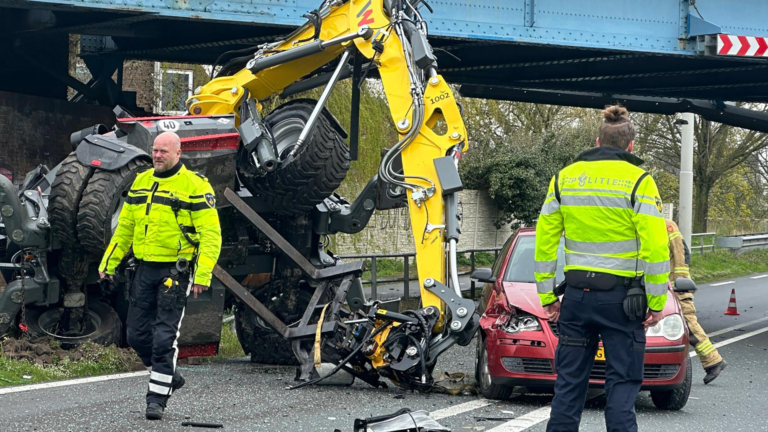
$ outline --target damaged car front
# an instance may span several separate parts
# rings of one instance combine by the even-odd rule
[[[474,278],[485,283],[481,305],[485,306],[481,321],[481,335],[478,339],[476,376],[481,391],[486,398],[506,399],[516,386],[524,387],[530,392],[552,392],[557,375],[554,366],[555,351],[558,343],[557,323],[547,320],[537,294],[533,272],[535,244],[535,228],[523,228],[516,232],[505,245],[492,269],[478,269],[473,274]],[[663,320],[646,332],[643,390],[650,390],[654,405],[664,409],[681,409],[690,390],[691,374],[690,359],[688,355],[688,332],[678,300],[670,289]],[[606,356],[601,342],[590,375],[590,387],[603,388],[606,375]],[[557,283],[563,280],[564,251],[562,241],[558,253]]]

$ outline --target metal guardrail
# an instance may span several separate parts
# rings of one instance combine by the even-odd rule
[[[358,255],[342,255],[338,258],[347,259],[365,259],[371,262],[370,268],[371,276],[370,280],[363,280],[362,283],[366,285],[371,284],[371,299],[375,300],[378,296],[377,288],[379,284],[387,283],[402,282],[404,291],[403,297],[406,301],[411,298],[410,293],[410,281],[419,280],[416,276],[411,277],[410,266],[411,258],[415,258],[415,253],[403,253],[399,254]],[[377,261],[384,258],[392,258],[403,259],[403,277],[398,278],[378,279],[377,274]],[[470,254],[470,270],[466,271],[460,271],[459,276],[471,274],[476,268],[476,253],[493,253],[495,261],[501,248],[487,248],[458,251],[457,255]],[[472,280],[470,289],[472,298],[475,298],[475,282]]]
[[[710,232],[708,233],[695,233],[691,235],[692,239],[691,238],[691,243],[693,243],[693,239],[698,237],[701,238],[700,245],[696,246],[690,245],[691,254],[696,250],[700,250],[702,254],[706,251],[706,248],[711,248],[711,252],[715,250],[716,232]],[[706,237],[711,237],[711,243],[709,244],[704,243]]]
[[[753,233],[736,236],[729,236],[719,237],[717,240],[718,247],[727,248],[737,253],[743,252],[747,250],[762,248],[768,248],[768,233]]]

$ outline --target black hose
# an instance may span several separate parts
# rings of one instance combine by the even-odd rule
[[[424,335],[424,337],[427,341],[426,346],[424,350],[424,356],[428,358],[429,352],[429,342],[431,331],[425,318],[420,314],[415,311],[409,310],[403,312],[403,314],[412,316],[418,320],[422,328]]]
[[[222,69],[216,75],[217,78],[221,76],[226,76],[231,74],[231,72],[239,70],[243,68],[252,57],[253,56],[242,56],[240,57],[236,57],[230,60],[222,66]]]
[[[359,347],[354,350],[342,361],[328,374],[324,376],[316,378],[316,379],[304,382],[297,385],[289,388],[288,390],[292,390],[300,388],[317,383],[335,374],[353,357],[360,352],[364,344],[362,342]],[[373,332],[370,337],[366,335],[365,340],[369,339],[374,337],[393,324],[390,322],[380,327]]]
[[[236,50],[227,51],[218,56],[213,65],[214,68],[220,64],[224,59],[226,57],[234,55],[245,54],[251,54],[259,49],[259,45],[254,47],[250,47]]]
[[[424,354],[424,350],[418,340],[412,335],[408,335],[408,337],[414,344],[417,350],[420,357],[421,371],[422,376],[426,375],[427,371],[426,366],[426,360]],[[426,383],[421,383],[424,384]]]

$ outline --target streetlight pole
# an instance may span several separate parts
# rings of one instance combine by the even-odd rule
[[[680,186],[679,193],[679,227],[684,238],[688,245],[691,245],[693,200],[692,201],[693,189],[693,152],[694,130],[694,113],[682,113],[681,130],[682,137],[681,150]]]

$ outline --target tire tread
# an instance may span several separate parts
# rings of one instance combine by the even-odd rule
[[[278,170],[263,177],[244,177],[248,182],[247,186],[269,203],[277,213],[286,215],[309,212],[338,188],[350,167],[349,150],[345,142],[324,115],[320,115],[309,140],[305,142],[292,163],[280,166]],[[305,102],[289,102],[276,109],[265,118],[265,124],[270,127],[287,118],[295,117],[308,118],[314,106]]]
[[[78,161],[76,154],[72,152],[63,162],[51,187],[48,208],[52,232],[65,243],[77,244],[77,220],[79,204],[87,184],[93,173],[93,169],[83,165]]]

